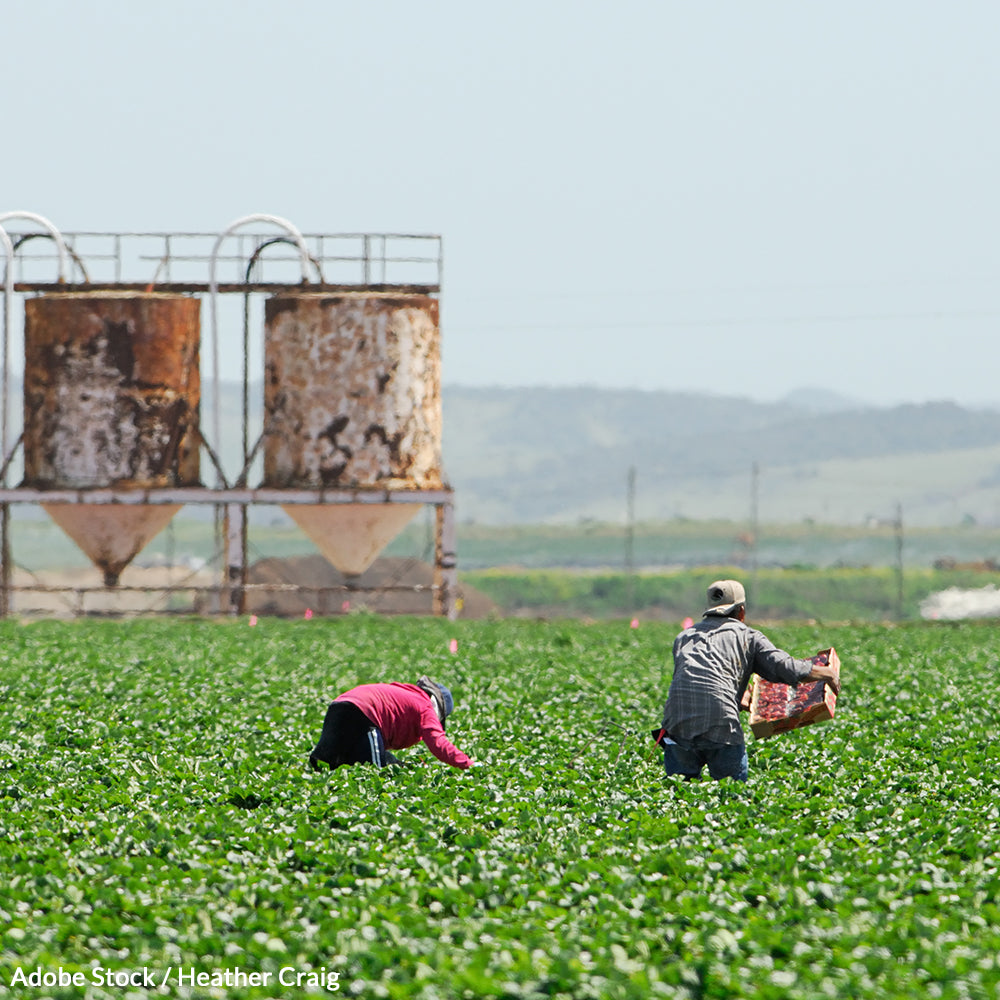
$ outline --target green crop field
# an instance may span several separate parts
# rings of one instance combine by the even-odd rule
[[[844,686],[834,721],[751,745],[751,779],[746,785],[666,779],[649,735],[669,683],[672,625],[378,618],[358,614],[334,619],[237,621],[159,620],[0,623],[0,872],[0,994],[36,998],[240,997],[593,998],[993,998],[1000,992],[1000,758],[996,734],[1000,630],[979,623],[847,627],[782,626],[769,632],[776,642],[804,656],[833,643],[842,657]],[[457,699],[448,734],[482,765],[462,773],[434,760],[422,746],[403,751],[404,767],[310,772],[305,764],[330,698],[355,682],[415,678],[425,672],[451,685]]]

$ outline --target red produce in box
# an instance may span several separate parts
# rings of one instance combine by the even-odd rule
[[[808,681],[800,683],[797,688],[791,685],[771,682],[755,675],[750,702],[750,727],[755,737],[761,739],[807,725],[828,720],[834,717],[836,694],[824,681]],[[812,662],[833,665],[839,676],[840,662],[835,649],[831,647],[812,657]]]

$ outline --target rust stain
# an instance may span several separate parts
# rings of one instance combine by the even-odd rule
[[[269,324],[280,316],[281,313],[289,310],[294,311],[296,307],[294,300],[277,297],[271,297],[265,301],[265,323]]]
[[[37,487],[98,487],[116,485],[193,485],[199,483],[199,448],[196,432],[200,410],[199,343],[199,302],[184,296],[123,296],[51,295],[25,301],[24,449],[26,485]]]
[[[441,452],[440,346],[437,299],[424,295],[345,294],[341,296],[299,294],[282,297],[266,310],[265,353],[265,410],[271,431],[264,445],[264,485],[276,487],[355,486],[377,488],[436,488],[441,486]]]

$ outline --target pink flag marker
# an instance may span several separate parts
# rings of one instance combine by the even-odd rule
[[[633,629],[637,629],[639,626],[639,622],[638,618],[633,618],[630,623],[630,627]]]
[[[342,612],[347,613],[350,608],[350,600],[344,600],[342,604]]]
[[[457,639],[452,638],[449,644],[449,649],[452,654],[457,653],[458,647],[458,643]]]
[[[694,623],[692,617],[686,617],[682,623],[682,628],[685,629],[690,628]]]
[[[251,627],[257,625],[258,619],[256,615],[251,615],[249,618],[249,624]]]
[[[304,618],[308,620],[313,617],[313,613],[311,608],[307,608],[304,613]]]

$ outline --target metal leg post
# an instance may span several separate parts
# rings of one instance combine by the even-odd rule
[[[435,514],[434,614],[446,616],[450,620],[457,618],[457,559],[456,552],[453,502],[450,499],[436,506]]]
[[[226,573],[225,601],[221,609],[234,617],[243,613],[245,608],[246,560],[246,507],[241,504],[226,504],[224,511],[225,529]]]
[[[0,506],[0,617],[6,618],[11,612],[11,588],[12,574],[9,530],[10,526],[10,507],[5,503]]]

